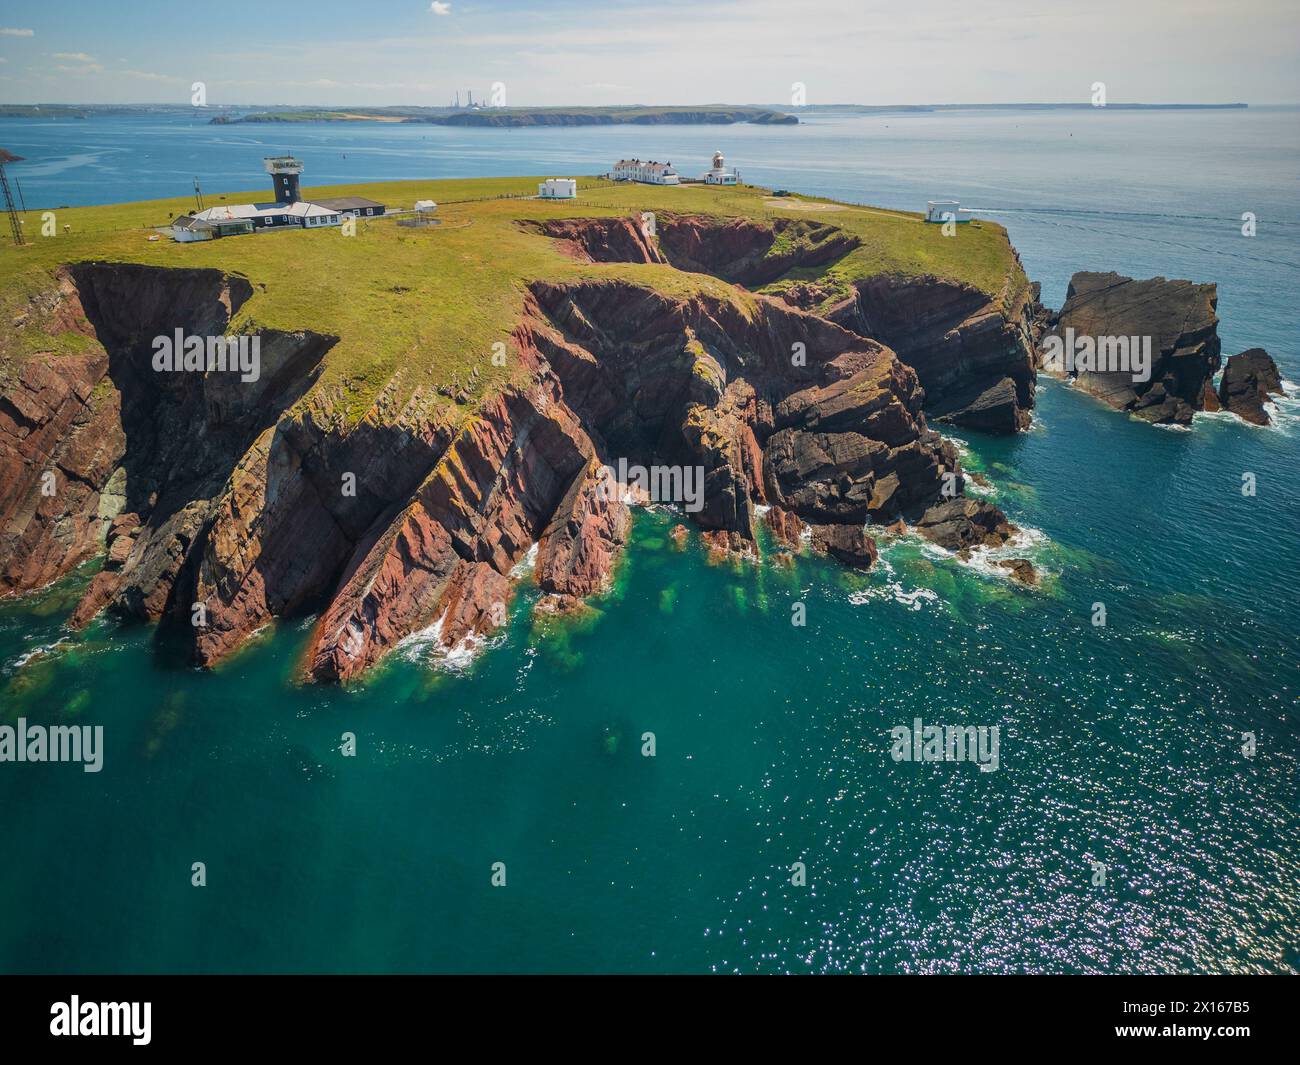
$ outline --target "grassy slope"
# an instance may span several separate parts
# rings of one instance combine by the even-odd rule
[[[521,312],[525,284],[537,278],[624,277],[682,295],[702,289],[734,292],[721,282],[659,266],[583,265],[563,256],[548,239],[522,231],[513,223],[522,218],[624,215],[641,210],[796,218],[829,223],[857,233],[864,244],[829,269],[837,282],[890,271],[911,275],[931,273],[969,283],[996,297],[1025,283],[1002,228],[989,222],[959,227],[955,237],[943,237],[938,226],[921,224],[917,215],[866,208],[811,212],[767,205],[765,191],[745,186],[660,188],[581,179],[579,201],[565,203],[501,197],[535,193],[538,178],[414,181],[309,189],[303,195],[365,195],[395,207],[408,207],[419,198],[437,199],[442,226],[429,229],[401,228],[392,219],[359,221],[355,238],[344,238],[337,229],[283,231],[188,244],[148,240],[152,228],[193,207],[186,198],[57,211],[58,236],[40,238],[41,217],[34,211],[25,216],[29,247],[0,246],[0,388],[23,358],[38,350],[77,351],[88,342],[72,334],[50,337],[41,331],[39,315],[23,330],[8,325],[53,285],[51,274],[60,264],[91,259],[169,266],[212,267],[248,276],[257,290],[231,328],[240,333],[258,325],[288,330],[309,329],[340,336],[328,358],[322,385],[341,392],[349,417],[360,417],[395,371],[401,373],[401,392],[464,379],[477,364],[488,388],[501,383],[510,371],[491,366],[492,342],[507,339]],[[265,190],[208,197],[208,205],[266,200]]]

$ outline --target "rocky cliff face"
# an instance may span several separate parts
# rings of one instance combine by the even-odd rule
[[[668,214],[657,219],[658,242],[669,262],[679,269],[713,275],[733,283],[753,287],[769,284],[794,269],[826,266],[841,259],[860,244],[859,239],[832,225],[808,221],[779,218],[768,224],[744,218],[725,219]]]
[[[1212,380],[1220,365],[1216,285],[1161,278],[1136,280],[1113,273],[1075,273],[1067,291],[1067,299],[1043,338],[1043,344],[1064,342],[1070,337],[1092,342],[1097,351],[1092,364],[1072,372],[1076,386],[1100,398],[1109,405],[1152,423],[1189,424],[1195,411],[1206,409],[1207,398],[1214,399]],[[1148,380],[1136,380],[1132,370],[1114,369],[1116,362],[1105,362],[1102,352],[1109,349],[1113,360],[1119,341],[1131,345],[1149,342],[1151,357]]]
[[[935,277],[878,276],[853,284],[851,295],[835,300],[835,292],[816,282],[787,284],[780,297],[791,306],[807,311],[833,300],[824,316],[856,334],[888,346],[915,371],[923,389],[925,413],[931,418],[999,434],[1028,429],[1035,390],[1035,307],[1030,289],[1005,308],[977,289]],[[773,222],[660,213],[653,240],[627,219],[570,219],[536,223],[536,229],[562,242],[571,253],[591,262],[666,262],[681,270],[707,274],[750,288],[766,286],[796,269],[824,268],[841,260],[859,245],[859,239],[831,224],[779,218]]]
[[[557,241],[566,253],[581,261],[607,263],[619,262],[638,263],[662,263],[666,261],[660,251],[657,244],[644,230],[641,224],[630,218],[617,217],[597,219],[554,219],[543,222],[529,222],[520,224],[522,228],[547,236]]]
[[[189,641],[198,664],[218,664],[273,618],[320,612],[302,667],[308,677],[338,682],[356,677],[418,632],[443,649],[472,645],[505,623],[519,561],[536,544],[535,576],[547,611],[566,611],[607,586],[628,529],[624,484],[611,491],[607,467],[644,467],[700,477],[698,496],[677,496],[714,549],[754,554],[756,504],[785,516],[786,529],[810,525],[814,546],[850,564],[870,566],[876,551],[863,523],[918,519],[962,484],[954,449],[926,425],[918,374],[881,343],[771,297],[706,290],[684,299],[618,280],[531,284],[512,344],[521,366],[514,385],[483,400],[468,414],[419,390],[399,405],[394,387],[358,422],[348,422],[316,378],[332,337],[260,329],[262,372],[256,383],[219,371],[160,374],[152,368],[152,338],[180,329],[196,335],[222,334],[251,291],[246,281],[217,272],[89,263],[69,268],[61,281],[59,313],[68,326],[94,334],[102,350],[86,355],[30,358],[0,404],[0,590],[12,596],[42,586],[106,549],[106,567],[90,584],[72,622],[83,625],[101,609],[168,625]],[[655,259],[659,249],[637,229],[608,219],[603,227],[553,234],[573,244],[575,254]],[[1006,523],[995,507],[971,503],[984,528]],[[976,520],[961,542],[981,542]]]
[[[1028,291],[1006,312],[977,289],[934,277],[906,278],[886,274],[856,283],[855,296],[835,309],[829,317],[864,336],[872,336],[893,348],[916,373],[925,393],[925,411],[934,420],[995,433],[1009,433],[1029,429],[1035,396],[1036,374],[1034,363],[1035,331],[1032,301]]]

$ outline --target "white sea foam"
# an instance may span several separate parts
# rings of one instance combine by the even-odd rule
[[[49,644],[42,645],[18,656],[14,661],[11,668],[15,670],[21,669],[33,659],[47,655],[55,651],[62,645],[71,642],[69,637],[62,637]]]
[[[904,542],[904,538],[898,538],[884,544],[878,558],[873,576],[877,580],[884,577],[884,582],[861,589],[850,594],[848,600],[852,605],[861,606],[875,600],[892,601],[914,611],[920,611],[926,603],[939,603],[943,598],[932,589],[923,587],[908,589],[900,580],[894,579],[895,568],[885,554],[898,544]]]
[[[528,575],[534,571],[539,549],[539,543],[533,543],[524,556],[511,570],[509,574],[511,578],[519,579]]]
[[[1007,580],[1012,578],[1012,573],[1008,568],[998,565],[999,561],[1025,557],[1034,563],[1041,576],[1043,572],[1037,558],[1050,544],[1050,538],[1040,530],[1022,525],[1002,546],[979,545],[969,549],[967,558],[962,558],[956,553],[918,536],[917,541],[925,554],[934,559],[954,561],[983,576]]]
[[[445,611],[432,625],[409,635],[399,642],[397,652],[404,660],[423,665],[432,664],[453,673],[463,673],[483,651],[501,645],[505,639],[504,634],[490,637],[485,634],[470,632],[450,648],[444,646],[442,635],[447,616]]]
[[[1283,378],[1282,384],[1283,394],[1279,396],[1270,396],[1265,405],[1271,420],[1272,426],[1290,436],[1300,424],[1300,386]]]
[[[914,611],[920,611],[925,603],[937,603],[942,599],[934,590],[922,587],[906,590],[900,581],[889,581],[882,585],[875,585],[852,593],[849,597],[849,602],[854,605],[863,605],[872,600],[879,599],[891,600]]]

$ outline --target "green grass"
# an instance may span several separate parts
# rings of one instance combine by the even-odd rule
[[[176,267],[211,267],[247,276],[256,291],[232,325],[232,333],[260,326],[289,330],[311,329],[341,338],[326,358],[321,387],[341,392],[349,419],[360,418],[396,373],[401,394],[464,380],[477,365],[483,390],[501,386],[512,370],[491,365],[492,343],[507,340],[521,313],[527,284],[537,279],[620,276],[682,298],[701,290],[752,300],[721,281],[660,266],[583,265],[562,254],[551,240],[516,226],[521,219],[628,215],[643,210],[773,219],[782,217],[827,223],[855,233],[863,244],[826,271],[801,271],[832,289],[846,289],[852,280],[885,272],[932,274],[970,283],[997,299],[1025,283],[1002,227],[986,222],[960,227],[952,238],[912,214],[865,208],[815,212],[768,204],[766,191],[746,186],[664,188],[581,179],[578,202],[531,200],[540,177],[438,181],[411,181],[306,189],[304,196],[363,195],[400,208],[429,197],[439,202],[440,227],[405,229],[391,219],[358,221],[356,237],[346,238],[337,229],[277,231],[182,245],[164,236],[151,243],[152,228],[194,208],[192,199],[179,199],[57,210],[55,236],[42,238],[40,213],[26,213],[27,248],[0,247],[0,384],[8,384],[17,365],[36,351],[84,351],[91,343],[77,334],[52,332],[42,317],[43,300],[55,289],[54,273],[62,263],[102,260]],[[208,206],[267,199],[260,189],[207,197]],[[28,320],[21,330],[11,323],[24,314]]]

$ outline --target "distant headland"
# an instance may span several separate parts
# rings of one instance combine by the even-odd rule
[[[752,106],[702,105],[682,106],[544,107],[540,108],[488,107],[404,107],[266,110],[239,115],[219,115],[210,120],[212,124],[326,122],[353,122],[360,121],[428,124],[473,127],[523,127],[546,126],[725,124],[748,123],[771,125],[791,125],[799,123],[797,117],[774,110]]]
[[[816,116],[935,113],[953,111],[1049,111],[1108,110],[1115,111],[1216,110],[1247,109],[1246,103],[1110,103],[1100,109],[1087,102],[1072,103],[903,104],[885,105],[851,104],[807,104],[796,108],[777,105],[730,105],[726,104],[515,107],[390,105],[376,106],[226,105],[200,108],[171,104],[86,105],[82,104],[0,104],[0,118],[87,119],[102,116],[138,114],[211,114],[210,125],[351,122],[439,125],[476,128],[565,127],[601,125],[691,125],[720,124],[797,125],[801,115]]]

